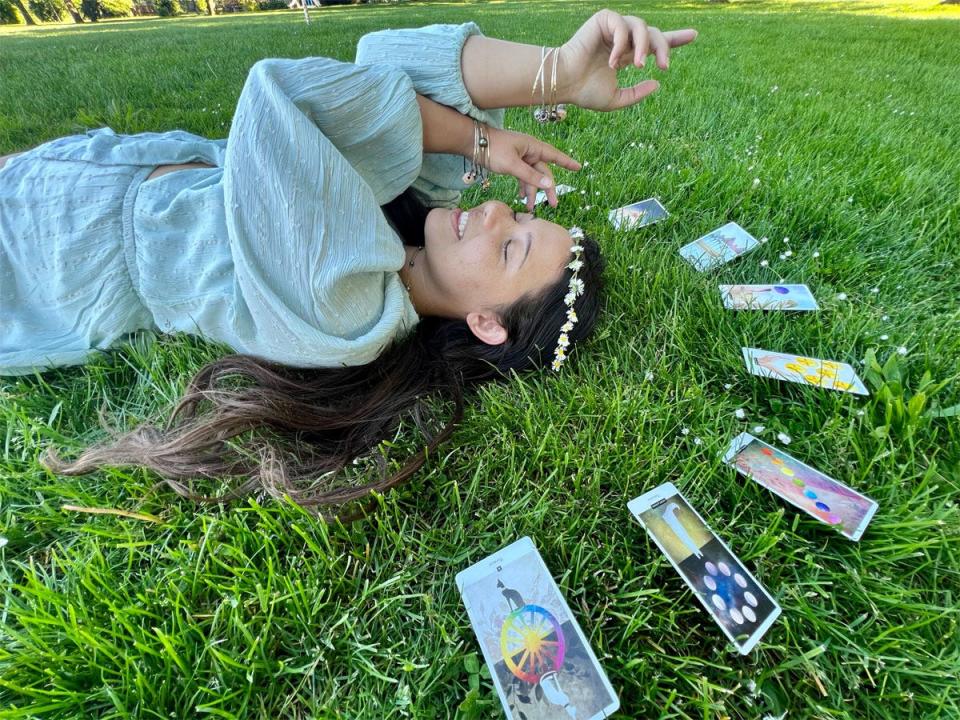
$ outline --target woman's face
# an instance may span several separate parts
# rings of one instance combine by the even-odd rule
[[[572,258],[570,247],[575,244],[564,227],[524,212],[516,213],[503,202],[491,200],[468,210],[435,208],[428,214],[425,226],[425,249],[416,260],[434,296],[447,309],[443,316],[467,318],[470,313],[495,312],[498,307],[511,304],[527,294],[540,292],[557,281]]]

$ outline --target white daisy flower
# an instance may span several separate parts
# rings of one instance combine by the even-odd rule
[[[564,300],[564,304],[569,307],[573,305],[575,301],[576,296],[574,292],[570,291],[565,295]]]
[[[580,270],[583,265],[583,261],[578,259],[570,262],[567,267],[575,272]]]
[[[559,371],[563,365],[563,361],[560,359],[554,359],[552,363],[552,369],[555,371]]]
[[[576,313],[571,307],[567,312],[567,317],[570,322],[574,323],[578,322],[578,318]]]
[[[746,415],[746,411],[742,408],[737,408],[739,409],[736,409],[734,414],[737,419],[741,420],[745,419]]]
[[[583,246],[579,245],[574,245],[569,249],[573,253],[580,253],[584,250]]]
[[[568,321],[561,326],[561,331],[565,333],[566,333],[572,330],[574,326],[572,322]]]
[[[564,348],[568,347],[570,343],[568,335],[566,333],[562,333],[558,339],[558,345]]]
[[[571,290],[574,290],[578,296],[584,294],[585,290],[585,285],[584,281],[578,278],[571,279],[570,286]]]
[[[836,295],[836,299],[841,301],[845,301],[848,297],[846,293],[839,293]]]
[[[897,353],[902,356],[906,356],[908,354],[908,350],[906,346],[901,346],[897,348]]]
[[[763,425],[757,425],[752,428],[752,432],[756,434],[759,434],[765,431],[765,426]]]
[[[792,438],[784,432],[779,432],[777,435],[777,439],[782,443],[786,445],[790,444],[792,442]]]

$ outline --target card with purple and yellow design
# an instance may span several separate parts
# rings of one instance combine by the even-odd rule
[[[833,527],[850,540],[859,540],[878,507],[876,502],[780,450],[747,433],[743,433],[734,439],[723,459],[725,463],[734,467],[741,474],[753,480],[796,507],[822,522]]]
[[[753,375],[809,385],[861,395],[869,395],[869,392],[852,367],[845,363],[759,349],[743,347],[742,352],[748,371]]]
[[[785,284],[781,285],[719,285],[725,308],[736,310],[802,311],[817,311],[819,307],[808,287],[801,284]]]

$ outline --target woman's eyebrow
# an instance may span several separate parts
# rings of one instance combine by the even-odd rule
[[[522,267],[529,253],[532,242],[532,233],[527,233],[527,242],[524,256],[519,267]]]

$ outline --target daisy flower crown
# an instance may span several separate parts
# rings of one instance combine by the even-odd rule
[[[566,266],[572,271],[568,286],[568,291],[563,300],[566,307],[566,321],[561,327],[551,366],[554,371],[559,371],[567,359],[567,349],[570,344],[569,334],[579,319],[573,307],[577,297],[583,295],[585,291],[584,281],[578,278],[579,270],[583,267],[582,254],[585,248],[577,242],[570,249],[574,256],[572,261]],[[584,234],[580,227],[573,227],[568,231],[573,240],[583,240]]]

